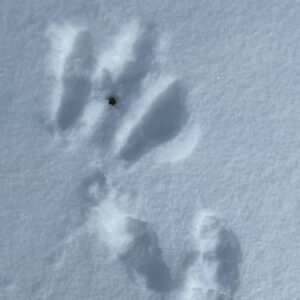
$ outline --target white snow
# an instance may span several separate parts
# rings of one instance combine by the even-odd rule
[[[186,300],[265,300],[300,299],[300,205],[298,199],[300,179],[299,159],[300,137],[300,86],[298,81],[300,68],[299,3],[295,1],[255,1],[101,0],[48,1],[44,0],[0,1],[0,300],[48,299],[71,300],[125,300],[129,299]],[[108,97],[115,97],[116,105],[109,105]]]

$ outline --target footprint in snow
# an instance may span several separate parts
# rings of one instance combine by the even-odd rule
[[[186,274],[182,292],[182,299],[187,300],[233,300],[239,284],[239,265],[241,261],[241,249],[237,238],[234,234],[228,227],[225,221],[219,218],[213,213],[202,211],[195,219],[193,234],[193,243],[194,249],[192,262],[188,268]]]
[[[51,124],[55,135],[76,144],[83,142],[90,144],[97,152],[107,170],[96,170],[82,182],[79,190],[83,200],[82,207],[88,226],[92,226],[100,238],[123,265],[134,280],[142,279],[146,289],[164,296],[183,285],[183,299],[230,299],[236,289],[238,277],[238,264],[234,257],[239,254],[227,232],[220,230],[208,236],[216,245],[207,251],[199,251],[197,258],[188,270],[184,283],[178,284],[176,280],[172,279],[170,270],[164,260],[157,236],[149,224],[138,217],[130,215],[118,207],[118,198],[114,189],[107,181],[107,176],[115,169],[108,167],[116,161],[120,164],[124,162],[130,165],[137,164],[157,150],[161,157],[165,150],[170,161],[176,161],[188,157],[195,147],[198,139],[198,131],[192,126],[191,115],[186,106],[187,91],[179,79],[163,74],[160,69],[159,58],[159,37],[157,28],[152,25],[142,26],[137,23],[132,23],[125,27],[110,43],[109,48],[96,58],[92,35],[88,30],[69,26],[51,28],[49,35],[52,44],[51,63],[55,84],[50,111]],[[214,274],[203,276],[203,268]],[[205,239],[201,234],[199,240],[200,245]],[[206,284],[212,287],[206,291]]]
[[[55,81],[55,87],[52,97],[50,118],[54,134],[77,144],[83,139],[93,145],[99,152],[99,157],[107,163],[106,153],[112,153],[114,157],[129,164],[136,163],[149,153],[158,148],[164,153],[166,149],[172,152],[173,160],[185,158],[190,154],[196,145],[198,135],[195,128],[188,127],[189,114],[186,108],[187,92],[183,84],[177,78],[163,74],[160,70],[158,51],[159,45],[159,38],[157,29],[154,25],[140,26],[136,23],[132,23],[124,28],[111,42],[107,50],[103,52],[97,60],[95,56],[92,36],[88,30],[65,26],[61,28],[54,27],[48,32],[52,42],[51,62]],[[187,142],[190,146],[186,147]]]

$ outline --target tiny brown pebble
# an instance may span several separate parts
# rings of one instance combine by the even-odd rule
[[[116,99],[113,97],[109,97],[108,99],[108,103],[113,106],[114,105],[117,103]]]

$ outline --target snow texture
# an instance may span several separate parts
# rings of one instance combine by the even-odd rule
[[[34,0],[14,1],[0,0],[0,237],[0,299],[97,300],[151,299],[156,300],[266,300],[299,299],[300,263],[300,230],[298,193],[300,176],[298,151],[300,143],[299,125],[300,87],[297,80],[300,68],[299,17],[300,7],[297,1],[224,1],[92,0],[56,1]],[[115,106],[108,103],[111,96],[116,100]]]

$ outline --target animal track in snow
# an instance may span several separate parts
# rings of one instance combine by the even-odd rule
[[[56,135],[73,142],[77,145],[84,141],[94,149],[103,166],[124,161],[130,164],[137,163],[156,150],[160,156],[172,156],[165,159],[173,162],[187,158],[196,146],[198,139],[197,125],[192,119],[186,105],[188,94],[183,84],[176,78],[165,74],[161,71],[158,52],[159,44],[158,30],[152,25],[142,26],[134,22],[124,28],[111,42],[109,48],[96,60],[94,53],[92,36],[87,29],[77,28],[71,26],[53,27],[49,32],[52,44],[51,64],[56,83],[53,95],[52,118],[52,126]],[[184,286],[183,299],[206,299],[231,300],[237,286],[238,276],[238,264],[235,258],[239,253],[233,236],[216,221],[217,226],[211,225],[212,216],[201,217],[198,229],[196,258],[188,270],[185,282],[178,284],[171,277],[170,271],[164,260],[157,236],[149,224],[136,217],[124,212],[118,205],[117,196],[118,190],[108,182],[109,172],[117,172],[112,168],[107,168],[111,171],[96,169],[80,184],[79,193],[82,200],[82,211],[85,218],[85,225],[89,230],[80,230],[69,239],[68,243],[90,230],[97,233],[100,240],[106,244],[112,256],[118,259],[126,268],[129,274],[139,282],[143,281],[148,290],[164,295],[177,288],[180,284]],[[113,106],[108,104],[108,97],[114,97],[118,102]],[[94,166],[99,164],[97,160],[86,162]],[[126,170],[117,169],[122,175],[126,176]],[[68,256],[62,250],[64,259]],[[208,298],[212,292],[215,298]]]
[[[148,223],[126,214],[118,208],[114,200],[117,195],[109,195],[108,198],[92,211],[92,217],[91,222],[95,224],[99,237],[109,248],[112,255],[120,260],[126,268],[129,274],[138,281],[144,281],[145,285],[148,289],[158,293],[166,293],[172,288],[172,281],[169,269],[163,259],[162,252],[156,235]]]
[[[52,45],[51,66],[56,82],[56,88],[53,96],[52,111],[52,119],[55,127],[60,131],[64,131],[74,126],[81,116],[89,98],[92,86],[91,77],[94,65],[93,46],[92,37],[88,30],[76,28],[70,26],[58,27],[53,26],[48,33],[51,39]]]
[[[183,300],[196,300],[200,299],[215,300],[232,300],[239,284],[239,266],[241,259],[241,250],[237,239],[231,230],[227,228],[226,224],[212,213],[202,212],[196,219],[194,231],[194,244],[195,246],[194,261],[187,273],[183,295]]]
[[[184,105],[182,101],[186,96],[184,91],[179,82],[173,82],[155,99],[148,112],[136,127],[134,127],[121,151],[122,158],[129,161],[135,161],[155,147],[171,139],[177,135],[184,124],[186,116]]]
[[[72,126],[82,114],[91,90],[91,73],[93,65],[93,48],[91,34],[86,30],[77,33],[72,50],[65,62],[64,70],[62,80],[62,93],[56,118],[57,124],[60,130],[65,130]]]
[[[56,134],[65,137],[75,137],[75,144],[78,144],[80,139],[89,140],[98,150],[101,157],[108,152],[114,152],[115,156],[131,163],[136,162],[155,148],[179,137],[177,147],[171,146],[173,153],[176,148],[184,159],[192,151],[196,143],[191,142],[192,147],[184,156],[180,146],[188,132],[194,132],[193,139],[198,139],[197,127],[188,127],[189,114],[186,108],[187,92],[182,83],[177,79],[162,73],[159,66],[159,58],[158,54],[159,40],[157,29],[153,25],[141,26],[133,22],[120,32],[111,43],[112,45],[96,60],[94,54],[92,37],[88,30],[66,26],[62,28],[52,27],[49,35],[52,42],[51,67],[54,72],[56,83],[53,95],[52,122]],[[117,101],[116,105],[112,106],[107,105],[109,97],[114,97]]]
[[[149,289],[161,293],[167,293],[171,288],[172,281],[170,272],[162,256],[162,251],[159,246],[158,239],[155,233],[146,222],[141,221],[137,219],[129,218],[126,225],[128,231],[132,238],[127,248],[119,257],[129,270],[133,270],[145,278],[146,284]]]

